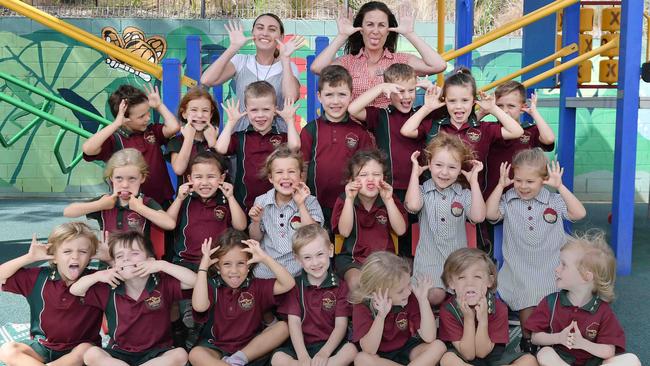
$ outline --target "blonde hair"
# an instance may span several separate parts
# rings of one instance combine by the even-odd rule
[[[301,176],[305,169],[305,164],[301,152],[295,152],[290,149],[286,143],[281,144],[268,156],[262,169],[260,172],[260,177],[267,177],[271,175],[272,171],[272,165],[275,160],[285,158],[292,158],[296,160],[298,164],[299,169]]]
[[[437,152],[447,149],[457,157],[462,167],[465,167],[470,161],[475,159],[475,154],[469,145],[463,142],[458,136],[452,135],[442,132],[440,132],[428,143],[424,150],[427,163],[431,161]],[[464,185],[469,185],[464,175],[459,174],[458,178],[458,182]]]
[[[292,240],[292,249],[294,254],[299,255],[300,250],[305,246],[317,239],[320,237],[328,248],[331,244],[327,231],[317,223],[313,224],[305,225],[300,227],[294,234]]]
[[[526,89],[523,84],[513,80],[510,80],[498,86],[495,90],[495,94],[496,100],[504,96],[512,93],[516,93],[520,95],[520,100],[522,104],[526,102]]]
[[[451,253],[447,258],[444,264],[443,272],[441,278],[446,287],[450,287],[450,284],[454,275],[458,275],[477,262],[482,262],[485,264],[488,275],[492,276],[493,282],[488,290],[495,291],[497,287],[497,270],[496,266],[486,253],[481,250],[474,248],[461,248]]]
[[[136,166],[145,179],[149,174],[148,166],[141,152],[133,148],[125,148],[114,153],[106,164],[104,172],[104,179],[111,178],[115,169],[127,166]]]
[[[350,302],[354,304],[358,304],[372,298],[372,294],[382,289],[391,289],[397,287],[404,275],[410,276],[410,267],[408,262],[404,259],[390,252],[384,251],[378,251],[369,255],[361,269],[360,282],[358,288],[350,292]]]
[[[65,242],[79,238],[86,238],[90,243],[90,257],[94,256],[99,245],[99,241],[96,235],[89,226],[82,222],[69,222],[57,226],[53,229],[48,238],[48,243],[50,246],[47,251],[50,255],[54,254],[58,248]]]
[[[539,148],[534,148],[532,149],[527,149],[519,151],[513,158],[512,163],[512,167],[513,171],[520,167],[525,166],[531,167],[536,170],[540,177],[544,178],[548,178],[548,173],[547,166],[549,162],[543,151]]]
[[[560,250],[575,249],[581,252],[581,257],[576,264],[578,270],[584,278],[587,272],[593,273],[593,288],[592,293],[607,302],[611,302],[615,299],[614,288],[616,277],[616,261],[612,249],[606,241],[604,232],[598,229],[592,229],[583,234],[570,237]]]

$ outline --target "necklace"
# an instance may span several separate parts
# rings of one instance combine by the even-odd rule
[[[263,79],[260,80],[265,81],[266,81],[270,71],[272,67],[275,62],[276,58],[274,56],[272,63],[268,67],[266,74]],[[258,65],[257,56],[255,56],[255,62],[256,76],[256,80],[259,81],[260,81],[258,69]]]

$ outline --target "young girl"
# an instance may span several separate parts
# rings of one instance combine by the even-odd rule
[[[580,237],[570,239],[561,249],[559,266],[555,270],[556,285],[562,291],[553,293],[542,300],[524,325],[527,330],[533,332],[532,339],[535,344],[544,346],[536,355],[541,366],[598,365],[641,366],[638,357],[629,353],[625,354],[625,334],[609,304],[613,301],[616,272],[616,261],[611,249],[604,239],[604,233],[596,231]]]
[[[445,286],[440,278],[445,260],[455,250],[467,246],[465,220],[475,223],[483,222],[485,215],[485,205],[478,181],[478,174],[484,168],[482,163],[472,159],[473,155],[469,147],[457,137],[442,133],[432,139],[425,149],[428,166],[420,167],[418,160],[420,153],[416,151],[411,155],[412,171],[404,205],[409,212],[419,213],[420,235],[414,259],[414,273],[431,277],[434,281],[434,287],[428,297],[432,305],[440,304],[446,296]],[[419,177],[425,170],[429,170],[432,177],[419,186]],[[463,188],[458,177],[464,177],[469,184],[470,189]],[[462,170],[464,166],[471,167],[469,171]]]
[[[192,297],[192,307],[197,313],[197,319],[206,323],[197,346],[190,351],[189,359],[193,366],[220,365],[263,365],[267,360],[260,358],[283,343],[289,336],[286,322],[279,322],[260,333],[264,313],[276,305],[274,296],[286,293],[294,287],[295,282],[291,274],[262,250],[259,243],[254,240],[249,240],[245,233],[229,229],[219,237],[216,248],[211,248],[212,239],[205,240],[202,247],[202,257],[198,271],[198,278]],[[273,273],[275,279],[258,279],[251,275],[251,267],[258,263],[264,263]],[[216,276],[207,276],[212,269],[216,270]],[[256,360],[260,363],[249,362]]]
[[[532,355],[520,353],[509,353],[505,351],[509,338],[508,310],[506,305],[495,296],[497,281],[497,271],[494,262],[481,250],[469,248],[461,248],[451,253],[445,262],[442,278],[445,286],[453,291],[454,295],[448,298],[440,308],[440,323],[439,338],[448,344],[449,350],[441,359],[441,366],[488,365],[504,365],[537,366],[535,359]]]
[[[211,94],[203,87],[197,86],[190,89],[181,100],[178,110],[178,116],[183,126],[181,129],[181,135],[173,137],[169,142],[167,146],[167,151],[170,156],[170,160],[173,170],[179,176],[178,183],[179,186],[186,182],[187,177],[190,173],[188,170],[189,162],[200,152],[209,150],[215,148],[218,131],[219,119],[219,112]]]
[[[345,187],[345,193],[337,198],[332,215],[332,229],[335,234],[339,234],[344,237],[342,250],[335,258],[335,266],[338,275],[344,279],[352,290],[359,285],[360,269],[368,256],[375,251],[395,251],[395,245],[392,235],[400,236],[406,232],[406,212],[402,204],[394,194],[392,186],[384,181],[387,174],[386,158],[381,151],[375,149],[358,151],[348,160],[345,176],[347,183]]]
[[[69,292],[69,286],[81,276],[98,248],[98,241],[95,235],[86,224],[78,222],[69,222],[56,227],[49,236],[47,245],[39,243],[34,236],[28,253],[5,263],[0,266],[0,282],[3,291],[24,295],[30,307],[30,340],[23,343],[12,342],[4,343],[0,349],[0,360],[10,366],[34,366],[48,364],[55,361],[59,364],[83,366],[83,353],[91,347],[101,343],[99,332],[102,320],[102,311],[85,305]],[[50,261],[50,267],[34,267],[30,265],[44,261]]]
[[[111,233],[132,230],[142,231],[148,237],[151,223],[165,230],[171,230],[175,228],[175,220],[167,214],[157,202],[145,196],[140,192],[141,187],[148,175],[148,169],[142,155],[138,150],[131,148],[116,151],[108,161],[104,173],[104,178],[110,182],[111,192],[88,202],[79,202],[68,205],[64,210],[64,217],[78,217],[84,215],[98,221],[101,230]]]
[[[266,160],[262,175],[267,176],[273,187],[268,192],[256,198],[253,206],[249,212],[250,220],[249,231],[251,238],[260,242],[263,250],[272,258],[289,271],[293,276],[297,276],[301,271],[301,267],[292,252],[292,236],[300,226],[316,223],[323,224],[323,215],[321,207],[314,196],[310,195],[310,190],[303,181],[304,165],[300,152],[293,152],[283,143]],[[259,278],[271,278],[275,276],[271,269],[263,263],[254,269],[255,276]]]
[[[560,249],[566,241],[563,220],[575,221],[583,218],[586,214],[584,206],[562,183],[561,178],[563,171],[557,162],[549,163],[541,149],[521,150],[513,159],[514,180],[509,178],[510,166],[504,162],[500,168],[500,180],[487,202],[487,219],[493,222],[504,220],[503,251],[504,262],[499,274],[499,294],[512,310],[519,311],[520,320],[523,325],[539,301],[557,289],[553,278],[554,268],[558,265]],[[520,347],[526,352],[535,351],[530,339],[530,332],[524,328]],[[543,186],[548,185],[556,189],[559,193],[552,193]],[[513,183],[514,187],[502,195],[504,188]]]
[[[432,285],[429,279],[418,279],[415,286],[410,285],[410,268],[406,260],[386,251],[371,253],[366,260],[361,270],[360,285],[351,292],[350,300],[353,305],[353,329],[352,340],[359,343],[360,351],[355,359],[355,364],[364,365],[436,365],[445,351],[445,346],[440,340],[436,340],[436,326],[432,309],[427,299],[427,295]]]

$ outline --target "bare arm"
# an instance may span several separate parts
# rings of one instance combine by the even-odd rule
[[[323,355],[325,358],[329,358],[333,353],[336,348],[346,336],[348,323],[348,317],[335,317],[335,326],[326,343],[322,347],[318,353]]]
[[[297,107],[295,103],[295,99],[285,98],[284,103],[283,109],[277,112],[278,115],[283,118],[287,125],[287,144],[290,150],[295,152],[299,152],[301,147],[301,143],[300,136],[296,129],[295,124],[295,118]]]
[[[240,22],[235,21],[231,21],[224,26],[229,36],[230,44],[220,57],[205,70],[201,77],[201,84],[208,86],[212,86],[221,84],[233,77],[236,71],[235,66],[230,62],[234,55],[253,37],[248,37],[244,36],[243,28]]]
[[[343,208],[341,214],[339,218],[338,226],[338,231],[340,235],[344,237],[348,237],[351,233],[354,225],[354,198],[349,198],[346,196]]]
[[[350,9],[344,9],[340,8],[337,20],[337,28],[338,32],[337,35],[320,54],[316,57],[311,66],[311,71],[318,75],[321,73],[322,69],[329,65],[335,64],[340,66],[340,62],[334,61],[337,52],[346,42],[350,36],[361,29],[360,27],[354,27],[353,24],[352,13]]]
[[[14,275],[20,269],[34,263],[55,258],[51,255],[47,254],[47,250],[50,245],[39,243],[36,238],[36,234],[34,234],[32,240],[28,253],[4,263],[0,267],[0,285],[4,285],[7,279]]]
[[[499,209],[499,205],[503,191],[503,190],[513,182],[509,177],[511,165],[506,162],[502,162],[500,165],[500,177],[499,181],[493,191],[488,198],[486,205],[486,218],[491,221],[497,221],[501,219],[502,215]]]
[[[161,272],[164,272],[180,281],[181,285],[181,289],[191,289],[195,286],[197,278],[197,274],[191,270],[182,266],[176,265],[166,261],[162,260],[158,260],[157,263]]]
[[[532,117],[535,122],[539,132],[539,142],[546,145],[552,145],[555,141],[555,136],[553,131],[545,120],[541,115],[537,109],[537,94],[532,94],[529,106],[522,109],[526,112]]]
[[[164,230],[173,230],[176,226],[176,222],[168,213],[163,210],[155,210],[147,206],[143,202],[142,197],[137,197],[131,196],[129,203],[129,208],[134,211],[138,213],[154,224],[160,228]]]
[[[402,214],[396,204],[392,196],[390,198],[382,199],[384,202],[387,211],[389,222],[393,231],[399,236],[403,235],[406,231],[406,223]],[[392,194],[392,188],[391,190],[391,196]]]
[[[348,111],[354,118],[362,121],[366,121],[366,106],[370,105],[376,98],[382,94],[389,96],[391,92],[399,93],[402,88],[398,85],[389,83],[381,83],[369,89],[351,102],[348,107]]]
[[[113,193],[112,195],[103,195],[100,199],[88,202],[76,202],[72,203],[65,207],[63,213],[65,217],[72,218],[83,216],[90,213],[97,212],[105,210],[109,210],[116,206],[115,205],[117,200],[117,193]]]
[[[303,46],[305,42],[304,36],[296,36],[284,43],[279,40],[276,40],[279,46],[280,55],[279,55],[281,64],[283,69],[281,83],[284,99],[295,100],[299,99],[300,95],[299,91],[300,87],[300,83],[292,71],[291,64],[291,56],[293,52]]]
[[[476,313],[476,317],[478,321],[475,340],[475,354],[477,358],[484,358],[494,349],[494,344],[491,340],[488,333],[488,306],[486,297],[484,295],[474,308]]]
[[[377,312],[371,326],[368,331],[367,334],[360,338],[359,343],[363,351],[370,354],[376,354],[378,349],[381,344],[381,341],[383,334],[385,319],[392,306],[392,302],[388,295],[388,289],[383,293],[372,293],[372,300],[373,306]]]
[[[249,226],[249,235],[253,240],[261,241],[264,235],[261,229],[261,222],[263,214],[263,207],[255,203],[249,211],[249,217],[251,218],[251,222]]]
[[[289,314],[288,317],[288,321],[289,333],[293,347],[296,352],[297,357],[299,361],[304,360],[309,360],[310,358],[307,350],[305,345],[304,338],[302,330],[302,323],[301,318],[295,315]]]
[[[183,138],[183,142],[179,151],[171,153],[171,164],[175,174],[179,175],[183,175],[187,169],[191,155],[192,148],[196,131],[193,126],[188,122],[181,130]]]
[[[462,173],[467,177],[470,184],[471,194],[471,208],[468,217],[473,223],[479,223],[485,221],[486,211],[486,206],[481,190],[480,186],[478,182],[478,175],[481,170],[483,166],[481,162],[473,161],[474,165],[468,176],[464,171]]]
[[[209,268],[214,264],[218,262],[218,259],[212,259],[211,257],[218,249],[218,247],[212,248],[212,237],[204,240],[201,248],[202,252],[202,256],[196,275],[196,280],[192,294],[191,302],[193,310],[200,312],[204,312],[208,310],[210,306],[208,283],[207,277]]]
[[[520,137],[523,133],[523,129],[520,124],[511,117],[500,108],[496,104],[494,95],[489,95],[483,92],[480,92],[480,98],[477,102],[484,114],[488,113],[495,116],[501,124],[501,133],[504,140],[514,139]]]
[[[144,88],[148,98],[148,102],[150,107],[156,109],[163,119],[164,123],[162,131],[163,135],[167,138],[170,138],[180,131],[180,125],[176,117],[166,106],[162,101],[161,97],[158,90],[158,86],[150,86],[145,83]]]
[[[259,263],[263,263],[272,271],[275,276],[275,282],[273,288],[273,295],[279,295],[285,293],[292,289],[295,285],[295,281],[292,275],[280,264],[262,250],[258,241],[250,239],[241,241],[249,247],[242,250],[251,253],[252,257],[248,262],[248,264]]]
[[[476,356],[475,335],[476,333],[474,316],[469,317],[464,315],[463,330],[463,335],[460,341],[456,341],[452,342],[455,348],[461,355],[464,359],[469,360],[473,360]]]
[[[433,287],[433,281],[429,278],[418,278],[416,284],[413,288],[413,294],[416,296],[421,317],[420,322],[420,328],[417,330],[419,335],[424,342],[429,343],[433,342],[436,338],[436,324],[432,308],[428,300],[428,293]]]
[[[568,213],[568,217],[573,221],[580,220],[586,216],[586,210],[584,206],[570,190],[566,186],[562,185],[558,188],[558,192],[564,200],[566,204]]]
[[[178,222],[178,215],[182,206],[183,201],[186,199],[191,191],[192,183],[188,182],[179,186],[177,195],[175,199],[167,210],[167,215],[173,219],[175,223]]]
[[[222,131],[219,135],[216,142],[215,150],[220,154],[224,155],[228,152],[228,148],[230,144],[232,134],[234,129],[238,122],[245,114],[239,110],[240,106],[239,101],[235,102],[235,101],[231,99],[222,104],[223,109],[226,114],[226,121]]]
[[[400,132],[403,136],[411,138],[418,138],[418,129],[423,120],[431,113],[446,104],[440,100],[442,93],[442,87],[434,86],[427,89],[425,94],[424,103],[402,126]]]
[[[126,100],[122,100],[119,106],[118,113],[113,123],[103,128],[86,140],[82,146],[82,150],[84,154],[91,156],[97,155],[101,152],[101,148],[104,142],[121,127],[123,126],[125,118],[125,113],[128,107]]]
[[[420,156],[420,151],[416,151],[411,155],[412,169],[407,190],[405,196],[405,200],[404,204],[407,211],[413,213],[417,213],[422,209],[423,203],[423,199],[420,192],[419,183],[419,177],[422,173],[424,171],[428,169],[428,167],[419,167],[418,157]]]

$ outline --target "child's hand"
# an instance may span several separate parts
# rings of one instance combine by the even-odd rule
[[[307,355],[306,355],[303,357],[298,356],[298,365],[301,366],[313,366],[312,359]]]
[[[44,244],[38,242],[36,234],[34,232],[32,239],[28,252],[28,256],[32,262],[52,260],[54,256],[47,253],[48,248],[52,245],[48,243]]]
[[[224,181],[219,185],[218,189],[221,190],[224,195],[225,198],[228,199],[232,198],[234,195],[234,189],[233,185],[229,183]]]
[[[416,83],[416,87],[423,88],[421,89],[428,90],[434,87],[434,86],[433,82],[429,79],[428,80],[428,76],[424,76],[426,77],[418,78],[418,79]]]
[[[245,44],[255,37],[248,37],[244,35],[243,26],[242,28],[241,22],[237,21],[230,20],[224,27],[228,34],[231,46],[237,49],[241,49]]]
[[[211,124],[213,123],[208,122],[208,123],[203,131],[203,135],[206,142],[209,148],[213,148],[215,147],[217,138],[219,133],[218,128],[217,128]]]
[[[294,191],[292,197],[297,206],[303,206],[307,198],[310,194],[311,193],[309,187],[303,182],[301,182],[297,184],[299,185],[293,187]]]
[[[220,247],[218,246],[212,249],[212,237],[203,240],[201,249],[202,251],[202,257],[199,266],[200,269],[208,269],[218,262],[218,258],[212,258],[212,256]]]
[[[338,34],[345,36],[347,38],[353,34],[361,30],[362,28],[353,26],[353,14],[350,8],[339,7],[339,13],[337,19],[337,26]]]
[[[114,289],[124,280],[118,272],[118,268],[110,268],[105,270],[99,271],[94,274],[95,278],[100,282],[106,283],[110,285]]]
[[[249,211],[249,216],[251,219],[253,223],[260,223],[263,212],[263,207],[262,207],[258,205],[254,205]]]
[[[316,354],[315,354],[311,361],[311,362],[310,366],[327,366],[328,364],[329,356],[322,354],[320,351]]]
[[[359,179],[356,179],[351,181],[346,184],[345,189],[346,198],[353,200],[355,199],[358,193],[361,188],[362,184]]]
[[[129,209],[138,212],[138,210],[144,207],[145,205],[143,201],[142,195],[137,195],[131,194],[131,195],[128,202]]]
[[[462,170],[461,171],[461,172],[466,178],[470,184],[473,183],[478,183],[478,176],[479,172],[483,170],[483,163],[477,160],[471,160],[470,163],[472,166],[471,170],[469,172]]]
[[[537,113],[536,105],[537,103],[537,97],[536,93],[532,93],[530,98],[530,102],[529,104],[525,104],[522,108],[522,110],[530,115]]]
[[[252,257],[247,263],[248,265],[262,262],[269,257],[262,249],[258,241],[251,239],[246,240],[241,241],[248,247],[241,250],[245,252],[250,253]]]
[[[485,296],[484,296],[479,299],[479,300],[475,307],[476,317],[479,323],[482,323],[487,324],[488,318],[488,309],[487,300]]]
[[[119,105],[118,112],[116,117],[114,121],[115,125],[122,126],[126,117],[125,118],[125,114],[128,108],[128,103],[126,99],[122,99]]]
[[[382,201],[386,202],[392,200],[393,198],[393,187],[382,179],[379,183],[379,192],[382,199]]]
[[[405,89],[401,86],[397,84],[391,83],[385,83],[381,84],[381,91],[386,97],[390,99],[391,94],[394,93],[400,95],[400,100],[401,98],[401,94],[404,90]]]
[[[296,111],[298,107],[294,100],[289,98],[285,98],[284,103],[283,109],[279,111],[276,111],[277,115],[281,117],[287,124],[294,123],[295,119]]]
[[[547,164],[548,178],[542,182],[544,184],[550,186],[554,188],[559,189],[562,185],[562,181],[561,177],[562,177],[564,169],[560,167],[559,162],[553,160],[548,166]]]
[[[148,84],[144,84],[145,93],[147,94],[149,106],[152,108],[156,109],[160,107],[162,105],[162,101],[157,86],[152,86]]]
[[[372,292],[372,300],[373,300],[372,304],[374,309],[378,312],[378,316],[385,318],[388,313],[389,313],[392,306],[392,301],[388,295],[389,290],[387,288],[383,293],[381,288],[376,292]]]
[[[433,282],[430,277],[426,276],[417,276],[416,279],[415,285],[412,284],[411,287],[414,294],[420,303],[424,302],[428,303],[428,295],[429,291],[433,288]]]
[[[573,329],[575,321],[572,321],[568,326],[564,328],[561,332],[557,333],[558,335],[557,343],[555,344],[560,344],[565,346],[570,349],[573,347],[575,341],[573,333]]]
[[[465,319],[468,319],[472,320],[475,318],[475,314],[473,309],[469,306],[465,298],[458,299],[457,297],[457,299],[460,303],[461,312],[462,312]]]
[[[420,155],[420,152],[416,150],[412,154],[410,160],[411,158],[412,165],[412,169],[417,169],[418,176],[419,176],[425,171],[429,169],[429,167],[427,166],[420,166],[419,163],[418,159]]]
[[[427,88],[424,98],[424,105],[428,108],[432,110],[438,109],[446,105],[446,102],[441,100],[442,96],[442,89],[436,85],[432,85],[431,87]]]
[[[156,260],[152,258],[151,259],[135,264],[135,270],[132,272],[136,275],[141,277],[145,277],[151,274],[161,272],[161,261]]]
[[[582,349],[584,350],[586,345],[586,341],[582,335],[580,330],[577,324],[577,321],[573,321],[572,324],[572,332],[570,333],[569,342],[572,346],[570,347],[566,346],[571,349]]]
[[[234,125],[247,113],[240,111],[240,105],[238,99],[235,103],[234,99],[228,99],[226,102],[222,103],[223,110],[225,111],[227,118],[227,125]]]
[[[404,1],[399,4],[398,10],[398,26],[389,28],[389,30],[403,35],[414,32],[414,20],[415,22],[414,13],[414,9],[408,1]]]
[[[496,102],[495,98],[493,94],[489,94],[489,95],[482,91],[478,93],[480,97],[478,101],[476,102],[479,106],[481,110],[483,110],[485,114],[491,114],[497,106],[496,107]]]
[[[280,53],[280,58],[289,59],[294,52],[298,49],[305,45],[306,41],[304,37],[299,35],[294,37],[285,43],[280,40],[281,39],[276,39]]]
[[[189,194],[193,192],[193,183],[189,182],[187,182],[178,187],[177,200],[183,200],[189,196]]]
[[[101,210],[109,210],[115,207],[118,197],[118,191],[114,192],[110,195],[103,195],[99,200]]]
[[[102,231],[101,239],[97,248],[94,258],[95,258],[101,261],[111,261],[110,252],[108,244],[110,233],[107,231]]]
[[[513,185],[513,180],[508,176],[510,176],[510,172],[511,166],[508,162],[502,162],[500,166],[500,174],[499,183],[497,183],[503,187],[501,188],[509,187],[512,183]]]
[[[193,141],[197,131],[196,130],[193,125],[189,122],[188,121],[181,129],[181,135],[182,135],[184,139],[188,140]]]

